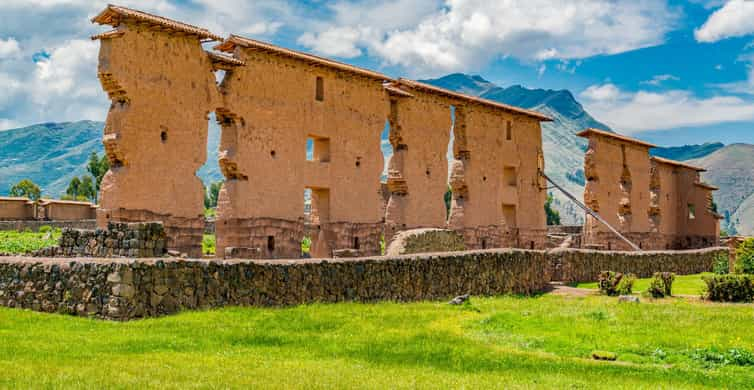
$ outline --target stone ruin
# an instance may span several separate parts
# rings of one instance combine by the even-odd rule
[[[139,258],[162,257],[167,253],[166,244],[166,236],[161,222],[136,223],[116,223],[110,222],[106,229],[99,229],[93,230],[64,228],[57,246],[45,248],[35,252],[32,256],[39,257],[122,257]]]
[[[219,195],[215,230],[218,256],[273,259],[301,257],[301,239],[310,236],[312,257],[344,257],[380,255],[383,236],[388,243],[401,232],[417,229],[448,229],[461,236],[466,249],[512,248],[540,249],[548,246],[544,203],[547,192],[540,122],[552,120],[540,113],[474,97],[403,78],[395,79],[380,73],[236,35],[224,39],[206,29],[111,4],[91,21],[115,28],[91,38],[101,41],[98,76],[112,103],[102,138],[111,167],[102,182],[97,223],[159,221],[164,224],[167,248],[200,258],[204,223],[202,185],[195,173],[206,160],[208,121],[212,112],[222,129],[219,162],[225,180]],[[591,141],[585,156],[586,187],[583,200],[612,226],[645,249],[683,249],[716,245],[720,217],[711,210],[713,187],[699,181],[699,168],[649,156],[650,143],[590,128],[580,134]],[[582,243],[587,247],[606,249],[631,249],[592,217],[587,216]],[[385,162],[380,145],[385,128],[393,155]],[[452,189],[449,211],[443,199],[448,188]],[[446,156],[452,138],[452,161]],[[305,193],[312,199],[306,211]],[[210,50],[204,49],[212,42],[219,42]],[[380,181],[386,167],[386,182]]]
[[[203,226],[202,184],[195,173],[205,161],[209,118],[213,112],[222,129],[219,163],[225,180],[219,196],[216,225],[217,253],[256,258],[300,258],[302,238],[311,237],[313,257],[330,257],[338,253],[367,256],[380,254],[383,234],[388,243],[397,232],[419,228],[451,229],[462,236],[466,249],[506,247],[543,248],[546,234],[544,163],[540,122],[551,120],[542,114],[355,67],[236,35],[223,39],[209,30],[111,4],[92,21],[115,29],[91,38],[100,41],[98,77],[112,102],[102,138],[111,167],[103,180],[97,217],[99,227],[112,222],[161,221],[165,227],[167,247],[200,258]],[[393,155],[386,165],[381,151],[381,134],[387,125]],[[447,154],[451,135],[454,139],[452,168],[449,176]],[[453,190],[449,214],[443,199],[449,185]],[[311,212],[305,214],[304,191],[311,193]],[[212,41],[221,42],[208,52],[202,44]],[[387,183],[380,182],[387,164]],[[307,143],[313,147],[312,156],[307,156]]]
[[[650,156],[649,151],[655,145],[636,139],[595,129],[588,129],[578,134],[590,140],[584,163],[586,182],[584,203],[643,250],[670,250],[693,249],[717,246],[719,239],[719,216],[714,209],[712,194],[717,188],[702,182],[699,175],[704,169],[676,161]],[[622,250],[630,249],[626,244],[589,214],[584,224],[583,245],[591,248]]]

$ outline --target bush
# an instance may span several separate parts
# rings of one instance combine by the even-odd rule
[[[599,288],[602,293],[609,296],[626,295],[630,295],[632,292],[633,286],[636,280],[635,274],[627,274],[625,275],[621,273],[612,271],[602,271],[598,277]]]
[[[40,232],[38,233],[47,233],[51,231],[52,231],[52,227],[48,225],[43,225],[45,226],[41,226],[38,231]]]
[[[729,259],[727,255],[721,255],[716,256],[715,262],[713,266],[713,273],[720,275],[722,275],[730,273],[729,264]]]
[[[736,272],[739,273],[750,274],[754,274],[754,238],[748,238],[739,246],[736,252]]]
[[[672,296],[672,285],[675,279],[675,274],[670,272],[655,272],[652,280],[648,289],[648,293],[655,298],[662,298],[666,296]]]
[[[702,277],[706,284],[706,293],[705,297],[713,301],[738,302],[750,302],[754,300],[754,276],[750,275],[738,275],[730,274],[728,275],[715,275]]]

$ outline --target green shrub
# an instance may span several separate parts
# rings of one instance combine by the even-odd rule
[[[652,280],[647,291],[652,297],[657,298],[662,298],[668,296],[672,296],[672,285],[675,279],[675,274],[670,272],[655,272]]]
[[[713,266],[713,273],[720,275],[722,275],[730,273],[729,260],[728,255],[721,254],[716,257],[715,262]]]
[[[598,283],[600,291],[604,294],[609,296],[626,295],[630,295],[632,292],[633,286],[636,280],[635,274],[627,274],[625,275],[621,273],[612,271],[602,271],[598,277]]]
[[[748,238],[739,246],[736,252],[736,272],[746,274],[754,274],[754,238]]]
[[[202,241],[202,251],[204,255],[216,255],[216,239],[215,235],[205,234]]]
[[[715,275],[702,277],[706,284],[706,293],[705,297],[713,301],[740,302],[750,302],[754,300],[754,276],[750,275],[742,275],[730,274],[728,275]]]
[[[691,359],[701,363],[703,366],[711,368],[717,366],[727,366],[731,365],[740,366],[754,366],[754,354],[744,349],[733,348],[726,351],[721,352],[713,348],[714,349],[695,349],[690,355]]]
[[[52,227],[48,225],[44,225],[39,228],[39,233],[47,233],[51,231],[52,231]]]

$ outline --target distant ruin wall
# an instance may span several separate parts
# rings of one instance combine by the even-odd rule
[[[718,256],[728,257],[728,248],[720,247],[715,247],[706,249],[683,251],[658,251],[636,252],[598,251],[568,249],[556,249],[547,253],[550,261],[552,280],[568,282],[595,281],[599,273],[603,271],[612,271],[635,274],[639,277],[650,277],[656,272],[673,272],[680,275],[693,274],[712,271],[713,265]]]
[[[53,313],[64,313],[115,320],[125,320],[169,314],[184,310],[210,308],[234,305],[271,306],[294,305],[316,302],[373,301],[408,301],[446,299],[465,293],[476,295],[529,294],[545,289],[549,281],[547,256],[543,251],[490,250],[429,255],[331,260],[260,261],[207,261],[170,259],[160,260],[120,260],[82,259],[75,261],[58,259],[0,258],[0,306],[21,308]]]
[[[35,252],[33,256],[44,257],[134,257],[138,258],[153,257],[162,257],[166,252],[166,236],[162,223],[114,223],[110,222],[107,229],[88,230],[67,228],[63,230],[57,246],[45,248]]]
[[[465,250],[464,238],[455,232],[449,230],[437,229],[414,229],[400,232],[395,236],[386,249],[386,256],[396,256],[400,255],[422,253],[445,252],[461,251]]]

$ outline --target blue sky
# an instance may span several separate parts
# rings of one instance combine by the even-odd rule
[[[118,3],[202,26],[222,35],[235,33],[331,57],[400,77],[429,78],[456,72],[478,74],[502,86],[520,84],[530,88],[569,89],[593,116],[619,131],[665,145],[713,141],[754,143],[754,0],[579,0],[334,0],[285,1],[269,0],[123,0]],[[0,120],[0,130],[42,122],[86,119],[104,120],[109,103],[96,80],[97,43],[87,38],[106,29],[89,23],[88,19],[106,6],[106,0],[3,0],[0,4]]]

